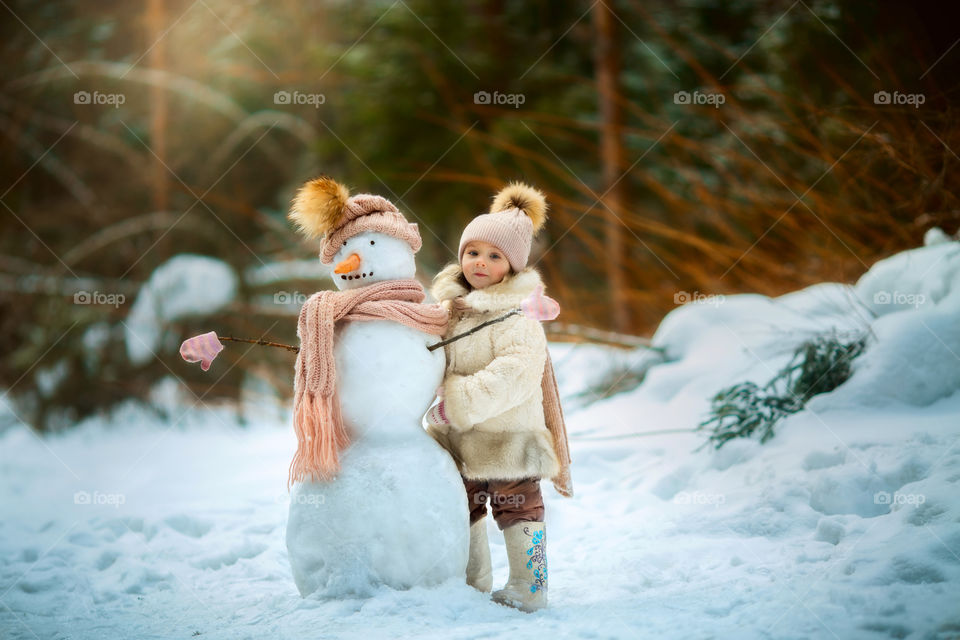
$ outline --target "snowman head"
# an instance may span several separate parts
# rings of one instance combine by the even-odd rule
[[[306,237],[321,240],[320,261],[332,267],[332,277],[340,290],[353,289],[384,280],[413,278],[415,273],[414,255],[420,248],[422,243],[417,224],[408,222],[393,203],[381,196],[366,194],[350,196],[348,188],[325,176],[308,182],[301,187],[294,199],[289,217]]]
[[[339,290],[353,289],[386,280],[413,278],[415,274],[414,252],[407,242],[389,235],[377,232],[365,232],[346,239],[336,253],[332,262],[331,277]]]

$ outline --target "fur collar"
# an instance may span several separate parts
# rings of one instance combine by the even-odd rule
[[[431,290],[431,294],[437,302],[441,302],[451,300],[456,297],[466,295],[469,291],[467,287],[461,282],[462,271],[458,263],[451,263],[442,269],[434,278]]]
[[[504,311],[521,306],[520,302],[530,294],[538,285],[542,285],[542,280],[538,271],[532,267],[528,267],[515,274],[505,276],[501,282],[484,288],[471,291],[461,283],[462,271],[458,263],[451,263],[438,273],[434,280],[431,292],[435,299],[440,302],[463,296],[466,303],[479,312],[496,311]]]

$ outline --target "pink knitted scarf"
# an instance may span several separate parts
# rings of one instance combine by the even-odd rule
[[[301,344],[295,365],[294,396],[294,426],[298,440],[298,448],[290,466],[288,484],[310,478],[331,479],[339,470],[338,453],[350,444],[350,439],[343,423],[336,387],[336,375],[333,348],[335,323],[340,320],[357,321],[391,320],[433,335],[442,336],[447,326],[447,312],[438,305],[421,304],[425,297],[423,286],[415,279],[401,279],[380,282],[356,289],[341,291],[321,291],[310,297],[300,311],[297,331]]]

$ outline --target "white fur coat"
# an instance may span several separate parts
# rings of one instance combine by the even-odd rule
[[[428,431],[454,458],[462,475],[473,480],[513,480],[531,477],[552,478],[560,470],[551,435],[545,424],[541,384],[546,358],[546,336],[539,322],[521,315],[513,316],[445,346],[447,365],[444,383],[444,408],[451,425],[428,425]],[[450,311],[452,299],[462,295],[473,311],[452,312],[446,337],[462,333],[485,321],[495,318],[514,308],[542,282],[539,272],[529,267],[485,288],[470,291],[464,284],[459,264],[450,264],[435,277],[431,293]]]

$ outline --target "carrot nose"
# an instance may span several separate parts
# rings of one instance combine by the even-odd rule
[[[350,272],[355,270],[361,265],[361,259],[358,254],[354,253],[347,258],[339,263],[335,266],[334,273],[341,274]]]

